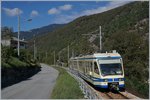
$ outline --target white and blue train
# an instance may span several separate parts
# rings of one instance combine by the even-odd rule
[[[125,88],[125,83],[123,63],[122,58],[119,53],[115,52],[116,53],[96,53],[92,55],[90,55],[79,57],[70,58],[70,68],[78,72],[79,75],[85,80],[89,82],[95,86],[98,87],[102,88],[106,88],[118,90],[124,90]]]

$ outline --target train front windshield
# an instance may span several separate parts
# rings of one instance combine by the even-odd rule
[[[113,75],[122,75],[123,74],[122,67],[120,63],[116,63],[114,64],[100,64],[100,67],[102,76]]]

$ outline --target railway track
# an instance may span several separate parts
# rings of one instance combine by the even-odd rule
[[[129,98],[123,95],[118,92],[118,93],[109,92],[105,94],[110,98],[108,99],[129,99]]]
[[[127,96],[123,94],[125,93],[121,92],[123,93],[116,91],[117,92],[108,91],[110,90],[103,91],[99,91],[101,90],[97,89],[89,83],[88,82],[84,80],[89,86],[95,90],[96,90],[97,94],[104,99],[132,99]]]
[[[98,96],[97,100],[98,98],[101,99],[142,99],[140,98],[135,96],[127,92],[128,91],[122,92],[118,92],[106,91],[102,91],[96,88],[86,81],[82,79],[80,80],[82,80],[87,84],[89,88],[91,88],[94,92],[95,90],[95,94],[98,95]],[[71,73],[74,75],[79,78],[81,78],[75,73]]]
[[[102,91],[96,89],[96,91],[99,95],[101,97],[104,99],[131,99],[127,96],[126,96],[123,94],[119,92],[105,91],[102,92]]]
[[[97,94],[99,94],[99,96],[105,99],[130,99],[126,94],[125,96],[123,92],[115,91],[105,90],[105,88],[102,92],[100,89],[101,88],[96,88],[88,82],[84,80],[89,86],[95,90],[96,90]]]

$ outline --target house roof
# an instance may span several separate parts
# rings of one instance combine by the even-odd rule
[[[13,36],[11,40],[16,41],[18,41],[18,40],[18,38],[14,37]],[[26,42],[23,38],[22,40],[19,40],[21,42],[27,43],[27,40]]]

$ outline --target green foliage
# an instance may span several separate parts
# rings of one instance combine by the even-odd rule
[[[11,68],[11,66],[9,64],[2,61],[1,63],[2,69],[3,67],[6,68]]]
[[[146,91],[149,91],[149,87],[148,83],[147,83],[140,81],[136,78],[128,79],[130,78],[126,77],[126,83],[125,81],[126,87],[127,89],[133,92],[133,93],[138,93],[138,96],[139,94],[141,98],[143,98],[147,99],[149,94],[150,93]],[[132,88],[131,89],[131,87],[132,87]],[[137,92],[137,91],[138,91],[139,92]]]
[[[20,52],[20,57],[19,58],[21,61],[28,62],[28,63],[32,61],[32,53],[27,49],[21,49]]]
[[[2,62],[1,60],[2,64],[1,65],[4,70],[8,68],[10,68],[10,70],[13,70],[15,68],[19,68],[21,71],[21,69],[23,70],[25,68],[30,68],[28,67],[35,69],[33,68],[37,69],[35,68],[40,68],[40,65],[38,61],[37,60],[33,60],[31,56],[31,52],[30,54],[29,50],[25,49],[20,49],[20,55],[21,56],[17,57],[17,51],[10,47],[6,46],[2,46],[2,47],[1,51],[2,49],[1,55],[2,53]],[[4,73],[3,71],[2,73]]]
[[[10,47],[5,46],[1,46],[1,54],[2,62],[6,62],[7,63],[10,57],[14,55],[14,50]]]
[[[118,51],[122,56],[124,61],[125,71],[126,79],[127,77],[129,81],[127,81],[127,87],[130,88],[135,89],[133,90],[139,91],[140,94],[144,95],[146,99],[148,96],[148,89],[144,89],[148,87],[148,83],[145,82],[149,79],[148,74],[149,74],[148,67],[148,53],[149,55],[148,48],[148,43],[147,38],[145,41],[145,37],[144,32],[142,35],[140,31],[136,30],[133,31],[135,32],[123,31],[119,31],[115,33],[111,34],[112,35],[106,38],[104,44],[104,49],[108,51],[110,50],[114,50],[114,49]],[[147,30],[146,32],[148,32]],[[129,82],[131,83],[128,83]]]
[[[13,49],[12,47],[6,46],[0,46],[2,47],[1,49],[2,53],[1,51],[2,57],[1,55],[2,61],[2,67],[22,67],[35,66],[39,66],[38,61],[32,59],[32,56],[30,51],[26,49],[20,49],[20,55],[18,58],[17,54],[17,50]]]
[[[80,89],[76,80],[72,77],[63,69],[58,67],[53,67],[55,68],[59,71],[59,75],[57,79],[56,84],[51,95],[51,98],[54,99],[83,99],[84,97],[81,90]]]
[[[26,63],[21,61],[18,59],[14,57],[11,57],[8,62],[12,67],[26,67],[30,65]]]

